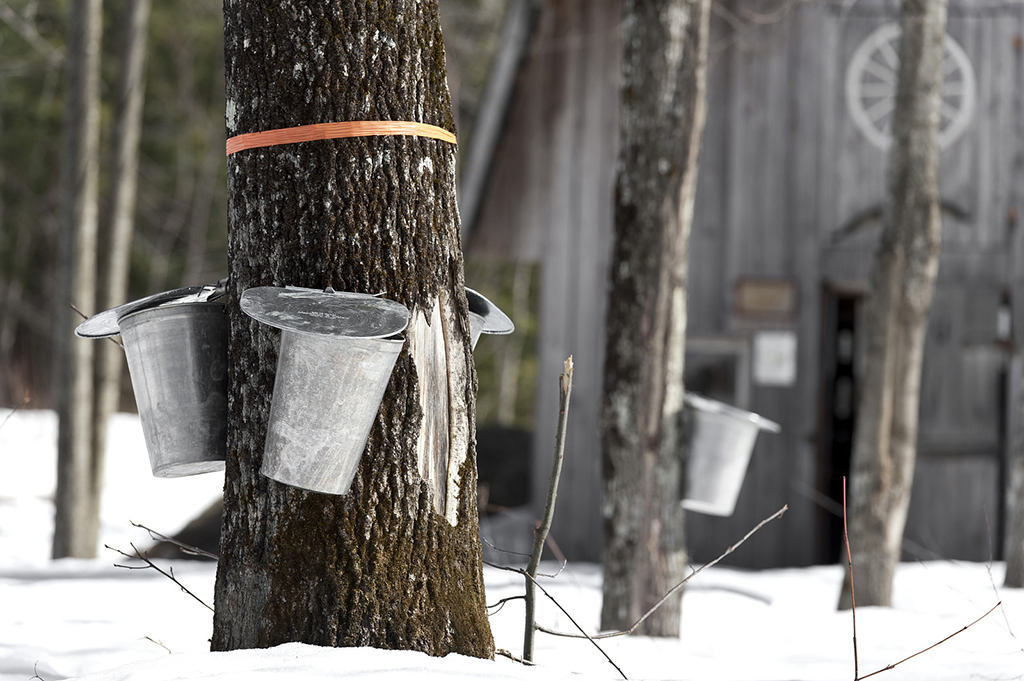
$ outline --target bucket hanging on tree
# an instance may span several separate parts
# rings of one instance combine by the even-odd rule
[[[290,287],[261,287],[245,290],[240,301],[242,311],[258,321],[283,330],[261,472],[274,480],[311,491],[344,495],[349,489],[392,372],[405,340],[397,335],[409,324],[409,309],[393,300],[362,294]]]

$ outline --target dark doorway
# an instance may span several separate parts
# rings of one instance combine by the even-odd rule
[[[823,299],[822,367],[821,440],[819,451],[818,481],[819,503],[819,537],[818,560],[823,563],[833,563],[839,561],[843,545],[842,490],[843,479],[850,471],[859,387],[860,325],[862,295],[826,289]]]

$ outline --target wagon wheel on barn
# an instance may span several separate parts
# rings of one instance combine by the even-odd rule
[[[892,116],[895,105],[895,94],[899,61],[899,41],[901,30],[898,23],[887,23],[874,30],[856,49],[847,70],[845,88],[847,107],[856,126],[873,145],[885,150],[890,146],[892,137]],[[937,142],[940,149],[948,148],[963,134],[971,119],[974,106],[976,85],[972,64],[963,49],[948,33],[945,37],[944,74],[940,107],[940,121]]]

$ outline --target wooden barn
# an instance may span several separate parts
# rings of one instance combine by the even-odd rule
[[[861,358],[862,310],[881,215],[899,9],[898,0],[857,0],[853,2],[716,0],[712,19],[707,116],[691,242],[686,387],[758,413],[781,424],[782,434],[760,436],[735,513],[727,519],[688,513],[688,541],[695,560],[709,560],[785,503],[791,510],[734,554],[732,564],[753,567],[795,566],[835,561],[840,547],[839,481],[848,468]],[[529,31],[507,32],[526,37],[492,136],[493,152],[473,168],[484,181],[463,197],[467,252],[473,257],[534,262],[540,269],[539,375],[532,475],[534,504],[543,504],[555,427],[558,376],[564,357],[575,356],[576,376],[561,487],[553,534],[571,560],[600,560],[602,537],[599,418],[604,313],[616,158],[621,6],[619,0],[544,0]],[[986,559],[999,556],[1006,505],[1007,368],[1013,353],[1011,327],[1024,321],[1014,313],[1024,262],[1019,222],[1024,190],[1024,5],[1010,0],[950,0],[940,165],[944,227],[942,259],[926,344],[918,465],[905,543],[906,558]]]

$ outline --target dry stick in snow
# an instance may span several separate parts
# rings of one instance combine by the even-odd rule
[[[152,569],[167,577],[172,581],[185,593],[189,595],[211,611],[215,610],[210,606],[179,582],[173,574],[173,567],[166,572],[153,563],[145,554],[141,553],[134,544],[130,544],[135,553],[134,556],[105,544],[105,548],[116,552],[130,559],[137,558],[145,563],[145,566],[132,566],[115,564],[114,566],[131,570]]]
[[[853,621],[853,641],[855,674],[854,681],[861,681],[893,669],[899,665],[927,652],[942,644],[973,626],[989,615],[1002,605],[1001,600],[987,612],[974,621],[932,645],[917,652],[901,660],[862,677],[859,675],[856,632],[855,599],[853,588],[854,584],[853,575],[853,566],[847,527],[846,480],[844,475],[843,480],[843,505],[844,535],[846,546],[850,573],[851,595],[851,609]]]
[[[557,426],[554,458],[544,516],[540,525],[535,531],[533,550],[525,574],[528,579],[526,585],[526,610],[523,659],[529,662],[533,662],[535,630],[536,576],[542,553],[552,522],[563,456],[568,410],[572,386],[573,363],[571,355],[564,363],[564,370],[560,377],[560,394],[559,417]]]

